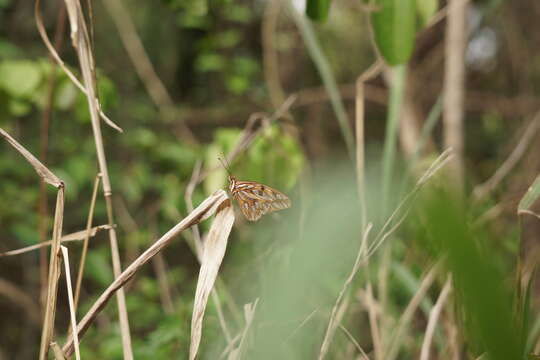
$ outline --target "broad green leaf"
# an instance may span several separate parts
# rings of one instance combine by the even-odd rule
[[[6,61],[0,64],[0,88],[2,88],[10,95],[18,97],[26,97],[30,96],[40,83],[42,75],[37,64],[30,61],[24,61],[19,60],[15,61]]]
[[[524,211],[529,211],[532,205],[537,201],[540,196],[540,174],[528,190],[524,197],[521,200],[518,207],[518,214],[523,212]]]
[[[415,0],[378,0],[377,5],[381,9],[373,12],[371,16],[376,43],[384,59],[391,65],[397,65],[402,64],[408,61],[413,51],[414,45],[416,26],[416,11]]]
[[[420,19],[420,23],[421,27],[425,26],[438,9],[439,4],[439,0],[416,0],[416,5],[418,14]]]
[[[328,17],[331,0],[307,0],[306,13],[308,17],[312,20],[317,21],[325,21]]]

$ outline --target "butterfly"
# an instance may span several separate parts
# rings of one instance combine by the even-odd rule
[[[244,216],[250,221],[256,221],[266,214],[272,212],[288,208],[291,206],[291,201],[286,195],[281,192],[270,187],[254,181],[239,181],[231,174],[226,166],[222,162],[223,166],[229,173],[229,190],[233,198],[237,201]]]

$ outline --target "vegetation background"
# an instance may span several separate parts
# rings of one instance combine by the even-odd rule
[[[62,235],[101,225],[114,225],[123,269],[214,191],[227,186],[227,175],[217,159],[227,154],[236,178],[263,182],[290,195],[294,207],[250,224],[238,213],[219,275],[204,318],[199,358],[204,359],[531,359],[540,355],[540,308],[535,272],[539,251],[540,140],[540,53],[540,1],[479,0],[333,0],[296,1],[164,0],[49,1],[35,4],[28,1],[0,0],[0,125],[65,183]],[[0,145],[0,359],[47,359],[39,344],[50,323],[42,320],[51,288],[48,246],[8,257],[5,253],[52,239],[57,190],[47,185],[7,141]],[[190,326],[199,269],[196,251],[199,229],[183,232],[124,285],[126,310],[111,300],[80,341],[82,359],[188,359],[191,336]],[[89,239],[68,243],[72,284],[76,288],[79,265],[84,269],[77,312],[78,321],[114,278],[111,230],[105,226]],[[80,4],[86,24],[100,108],[123,132],[101,122],[106,163],[99,162],[87,97],[65,73],[67,68],[83,81],[82,39],[72,36],[66,5]],[[62,266],[52,339],[63,345],[68,335],[70,309]],[[38,24],[46,31],[66,67],[62,70],[45,46]],[[102,177],[95,198],[96,178],[106,165],[108,176]],[[129,329],[121,327],[118,313],[129,316]],[[210,229],[209,219],[200,225],[201,235]],[[109,177],[113,196],[102,191]]]

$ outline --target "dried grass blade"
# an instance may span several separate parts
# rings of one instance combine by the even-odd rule
[[[52,185],[57,188],[59,188],[64,185],[61,179],[60,179],[51,171],[36,158],[27,150],[4,130],[0,128],[0,135],[5,138],[7,142],[11,145],[32,165],[39,176],[43,178],[44,181]]]
[[[74,303],[72,286],[68,252],[67,248],[65,246],[61,246],[62,255],[64,262],[65,276],[67,287],[68,300],[70,311],[71,328],[76,328],[76,312]],[[76,360],[80,360],[80,354],[78,337],[76,331],[74,334],[74,343]]]
[[[53,238],[50,256],[48,282],[47,297],[41,339],[39,360],[43,360],[47,359],[47,355],[54,331],[54,324],[56,308],[56,304],[58,284],[58,279],[60,275],[60,263],[59,252],[62,226],[63,222],[64,202],[64,188],[62,183],[57,193],[57,197],[53,230]]]
[[[234,213],[229,199],[221,205],[217,213],[206,240],[203,251],[201,266],[199,274],[195,296],[193,312],[191,324],[191,338],[189,359],[194,360],[197,354],[202,334],[202,324],[208,298],[212,290],[222,261],[225,253],[228,238],[234,222]]]
[[[61,349],[58,344],[59,343],[53,342],[51,342],[50,347],[53,351],[54,356],[55,360],[66,360],[66,359]]]
[[[76,328],[80,339],[88,327],[92,324],[96,317],[104,308],[113,295],[129,281],[141,267],[149,261],[160,251],[165,247],[178,235],[183,231],[216,213],[217,210],[224,201],[229,201],[227,194],[223,190],[219,190],[206,199],[193,211],[165,234],[153,244],[124,270],[107,288],[99,297],[80,321]],[[73,352],[73,335],[69,335],[67,340],[63,348],[64,353],[69,357]]]
[[[102,225],[91,228],[90,231],[84,230],[72,233],[66,235],[61,237],[60,241],[62,242],[82,241],[88,233],[90,238],[95,236],[99,230],[109,229],[111,227],[108,225]],[[0,253],[0,257],[17,255],[48,246],[52,245],[53,239],[45,242],[9,251],[2,253]]]

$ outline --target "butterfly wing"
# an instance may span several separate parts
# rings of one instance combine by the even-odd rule
[[[241,210],[245,217],[250,221],[256,221],[265,214],[276,211],[288,208],[291,206],[291,201],[286,195],[274,189],[260,183],[247,181],[236,181],[232,190],[232,194],[239,204]]]

